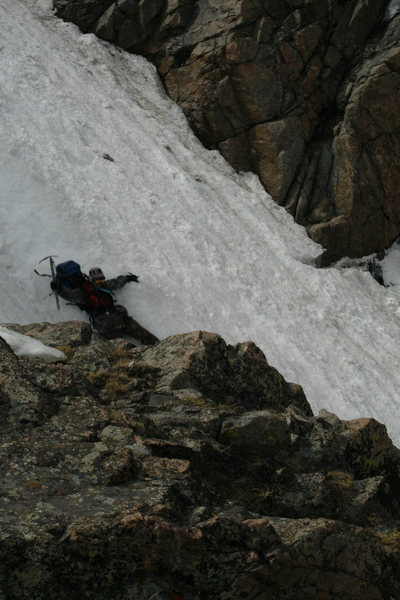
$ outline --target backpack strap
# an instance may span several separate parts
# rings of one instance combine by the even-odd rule
[[[113,292],[104,287],[96,287],[90,280],[86,278],[81,287],[85,295],[85,304],[83,309],[93,318],[110,310],[114,305],[114,297]]]

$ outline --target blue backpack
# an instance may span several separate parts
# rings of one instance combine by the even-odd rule
[[[58,264],[56,267],[56,281],[66,288],[73,288],[80,287],[86,278],[82,272],[79,264],[71,260],[63,263]]]

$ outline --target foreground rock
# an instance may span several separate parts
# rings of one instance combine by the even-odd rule
[[[58,15],[79,25],[83,31],[93,31],[100,37],[133,52],[143,54],[154,62],[171,97],[181,105],[194,129],[207,147],[218,149],[237,170],[254,170],[274,199],[288,209],[298,222],[306,226],[312,238],[327,248],[325,263],[343,256],[362,256],[387,247],[400,233],[400,216],[398,163],[400,159],[400,115],[397,104],[400,91],[400,15],[387,26],[378,28],[389,0],[237,0],[193,2],[186,0],[142,0],[138,2],[131,0],[53,0]]]
[[[198,332],[170,337],[154,347],[134,347],[123,339],[110,342],[91,340],[90,327],[78,322],[59,324],[7,325],[67,352],[68,362],[50,365],[17,357],[0,339],[1,416],[0,597],[9,600],[86,598],[90,600],[230,600],[249,599],[299,600],[344,599],[383,600],[400,597],[400,536],[398,527],[400,476],[400,454],[388,438],[385,427],[371,418],[345,422],[324,411],[314,417],[300,386],[287,383],[266,361],[260,350],[250,342],[231,347],[215,334]]]

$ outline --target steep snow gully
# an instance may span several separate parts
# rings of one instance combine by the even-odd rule
[[[393,439],[399,444],[399,368],[400,309],[395,293],[378,285],[367,273],[354,268],[318,270],[313,264],[321,251],[280,207],[274,204],[252,174],[236,174],[217,153],[205,150],[193,136],[180,109],[167,98],[152,66],[140,57],[129,55],[53,17],[50,0],[1,0],[0,13],[2,36],[0,51],[0,266],[2,274],[0,322],[56,321],[85,317],[74,307],[63,304],[58,312],[53,298],[48,296],[48,280],[32,274],[41,258],[55,253],[60,261],[74,258],[85,270],[99,264],[109,277],[130,270],[141,276],[140,285],[130,284],[117,297],[141,323],[160,337],[196,329],[218,332],[230,343],[252,339],[263,349],[268,359],[287,379],[302,384],[314,410],[325,408],[344,418],[370,415],[385,423]]]

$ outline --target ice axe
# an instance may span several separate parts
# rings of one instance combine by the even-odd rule
[[[50,255],[43,258],[43,259],[39,261],[39,264],[48,259],[49,259],[51,271],[51,275],[39,273],[35,268],[34,271],[37,275],[51,277],[53,282],[57,281],[56,280],[56,276],[55,265],[53,258],[58,256],[58,255]],[[58,294],[55,289],[53,291],[56,301],[58,311],[60,308],[60,304]]]

